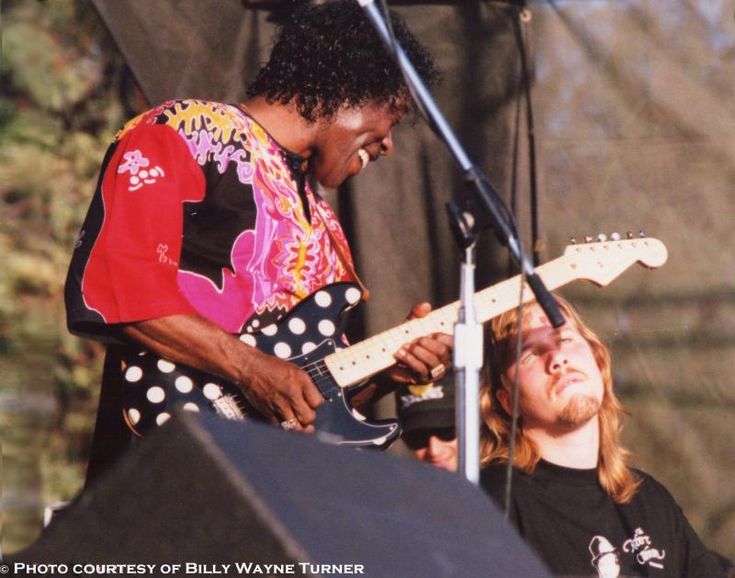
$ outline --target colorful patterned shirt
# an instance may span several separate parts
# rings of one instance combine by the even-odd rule
[[[197,100],[178,100],[165,103],[133,119],[119,132],[106,155],[95,194],[75,247],[66,286],[68,325],[73,333],[106,340],[108,324],[131,322],[179,314],[199,314],[231,333],[241,332],[247,320],[254,315],[265,322],[281,316],[308,295],[328,283],[350,280],[351,263],[344,264],[332,243],[339,243],[343,255],[352,260],[341,227],[328,204],[314,193],[297,168],[299,159],[282,148],[268,133],[236,106]]]

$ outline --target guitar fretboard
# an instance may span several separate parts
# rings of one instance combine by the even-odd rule
[[[334,379],[342,388],[356,384],[396,363],[394,353],[403,345],[419,337],[439,332],[453,334],[454,326],[458,319],[460,303],[457,301],[433,311],[425,317],[412,320],[360,342],[346,349],[331,354],[323,359]],[[480,322],[485,322],[517,305],[519,300],[521,276],[519,275],[475,293],[474,302],[477,315]],[[575,278],[575,256],[565,256],[537,268],[536,271],[547,287],[552,290]],[[526,284],[523,291],[523,303],[533,299],[533,293]]]
[[[553,290],[576,279],[586,279],[600,286],[606,285],[636,262],[652,268],[661,266],[667,260],[667,251],[662,242],[652,238],[639,238],[568,246],[563,256],[536,268],[536,272],[548,289]],[[403,345],[419,337],[439,332],[452,334],[458,318],[460,303],[455,302],[429,313],[426,317],[409,321],[397,327],[381,333],[346,349],[333,353],[322,359],[337,384],[343,388],[359,383],[396,363],[394,354]],[[519,275],[474,294],[474,301],[477,317],[483,323],[518,305],[520,294],[521,275]],[[531,290],[525,283],[521,298],[524,303],[534,298]]]

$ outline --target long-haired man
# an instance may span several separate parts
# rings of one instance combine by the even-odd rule
[[[513,383],[519,383],[518,414],[508,517],[554,573],[569,576],[616,576],[709,577],[725,576],[712,554],[704,547],[669,492],[652,477],[629,466],[630,455],[620,441],[624,410],[613,389],[610,352],[567,301],[557,298],[567,322],[559,328],[553,328],[538,304],[524,305],[520,318],[522,342],[518,347],[519,316],[517,309],[497,317],[490,325],[492,352],[488,377],[481,390],[482,431],[481,456],[482,465],[481,486],[500,504],[506,504],[506,478],[513,409]]]

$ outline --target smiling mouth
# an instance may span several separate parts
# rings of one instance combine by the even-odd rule
[[[363,148],[358,149],[358,155],[360,159],[361,163],[361,169],[363,169],[368,165],[371,160],[370,154]]]

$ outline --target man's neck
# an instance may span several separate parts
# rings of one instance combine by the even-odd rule
[[[552,431],[545,428],[526,428],[525,433],[537,446],[543,459],[554,464],[571,468],[582,469],[589,469],[594,468],[598,465],[599,449],[599,418],[595,416],[583,425],[573,429],[561,427]]]
[[[293,103],[284,104],[278,103],[268,103],[264,96],[256,96],[241,103],[245,112],[268,132],[275,141],[288,151],[304,158],[309,158],[313,153],[313,149],[316,133],[318,129],[318,123],[309,123],[298,111]]]

